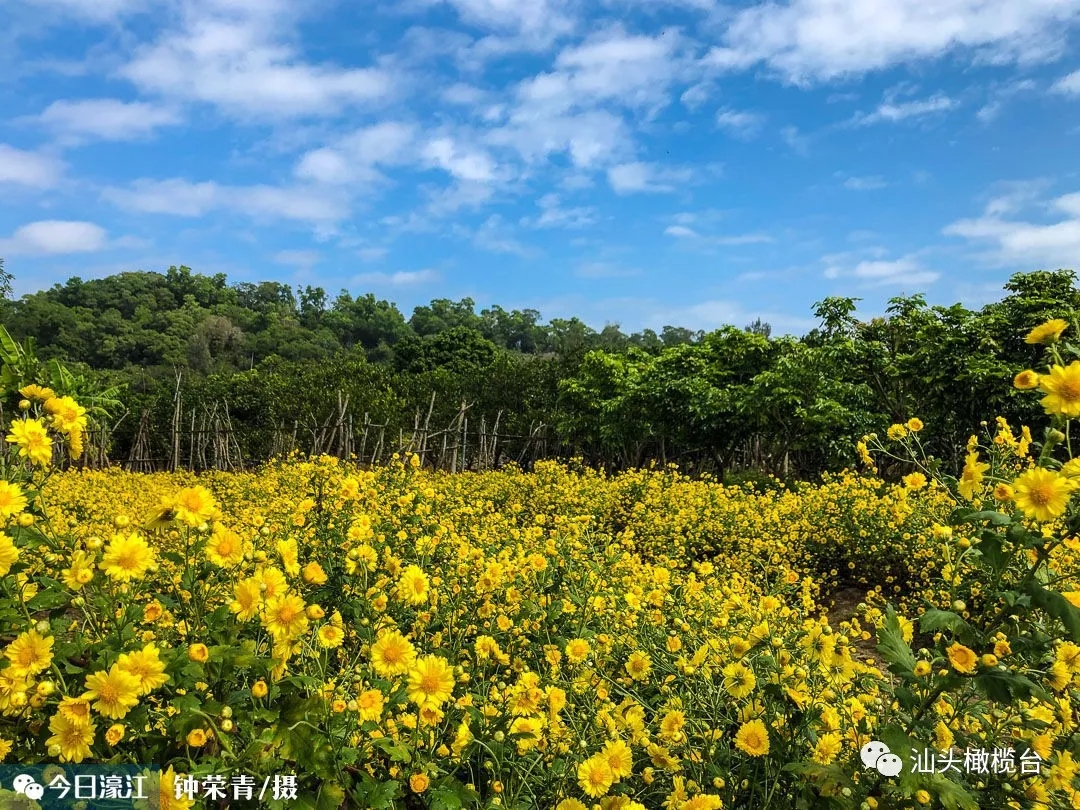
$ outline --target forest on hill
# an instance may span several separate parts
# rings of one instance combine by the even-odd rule
[[[1036,401],[1010,390],[1011,377],[1034,362],[1038,351],[1023,342],[1027,329],[1051,317],[1073,318],[1080,307],[1076,275],[1067,269],[1016,274],[1005,285],[999,300],[979,308],[930,306],[921,295],[892,298],[883,317],[860,321],[854,298],[826,298],[813,308],[819,325],[802,337],[774,336],[763,322],[702,332],[673,326],[626,335],[614,324],[597,331],[575,318],[541,322],[538,311],[477,308],[472,300],[437,299],[405,316],[393,302],[309,286],[295,290],[279,282],[239,283],[175,266],[166,272],[128,272],[96,280],[77,279],[0,304],[0,321],[17,342],[32,339],[33,362],[59,359],[98,388],[120,387],[101,437],[113,462],[191,467],[248,464],[289,449],[377,458],[396,449],[423,450],[425,463],[460,468],[552,456],[582,456],[587,463],[619,468],[670,462],[732,475],[747,471],[799,478],[853,464],[858,438],[916,415],[925,421],[927,449],[950,460],[989,412],[1039,429],[1044,422]]]

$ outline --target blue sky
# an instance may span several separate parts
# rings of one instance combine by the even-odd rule
[[[21,294],[66,279],[182,264],[235,281],[270,279],[388,297],[405,311],[439,296],[541,311],[543,319],[578,315],[597,328],[614,321],[628,331],[671,324],[707,329],[765,318],[779,331],[801,333],[812,326],[811,304],[830,294],[860,297],[862,314],[873,315],[894,295],[922,292],[933,302],[978,305],[995,298],[1012,271],[1075,266],[1080,250],[1080,51],[1076,47],[1080,0],[787,0],[768,4],[651,0],[0,0],[0,250]]]

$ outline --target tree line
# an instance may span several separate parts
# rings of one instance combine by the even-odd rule
[[[596,331],[575,317],[542,323],[538,311],[490,307],[477,312],[474,301],[438,299],[415,308],[408,319],[393,302],[342,291],[332,300],[321,287],[292,288],[276,282],[230,284],[223,274],[208,276],[177,266],[164,273],[130,272],[88,281],[76,278],[15,300],[0,299],[1,321],[16,340],[33,339],[42,362],[56,357],[103,388],[121,386],[109,428],[110,458],[169,456],[178,421],[220,425],[224,413],[238,456],[254,462],[280,450],[281,431],[303,436],[342,422],[376,425],[390,437],[425,426],[495,427],[508,437],[544,436],[544,452],[617,468],[641,465],[653,460],[736,475],[808,476],[854,463],[857,438],[913,416],[923,418],[930,448],[947,457],[984,421],[999,415],[1040,427],[1038,401],[1012,392],[1011,377],[1034,361],[1037,351],[1022,340],[1028,329],[1050,317],[1073,318],[1080,305],[1076,275],[1067,269],[1013,275],[1000,300],[979,308],[931,306],[919,295],[893,298],[883,317],[859,320],[854,298],[829,297],[813,308],[819,325],[802,337],[774,337],[766,322],[702,332],[674,326],[626,334],[615,324]]]

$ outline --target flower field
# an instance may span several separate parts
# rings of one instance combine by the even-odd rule
[[[432,473],[408,458],[369,471],[331,457],[282,459],[251,473],[144,475],[54,469],[55,454],[79,440],[86,418],[74,400],[31,385],[7,439],[15,453],[0,489],[0,641],[0,750],[5,762],[105,762],[161,765],[160,807],[203,806],[174,790],[179,776],[297,774],[300,799],[266,803],[278,807],[672,808],[1080,807],[1076,735],[1080,702],[1080,520],[1074,496],[1080,463],[1072,460],[1067,424],[1080,414],[1080,362],[1065,363],[1053,325],[1032,337],[1049,345],[1048,372],[1016,379],[1018,390],[1041,388],[1058,426],[1037,442],[1026,429],[991,421],[969,444],[963,473],[952,479],[921,455],[918,418],[859,444],[865,468],[799,486],[751,490],[658,468],[614,474],[547,462],[528,472]],[[1010,747],[1038,755],[1039,773],[913,773],[891,779],[861,766],[858,750],[875,738],[906,760],[923,747],[941,752]],[[883,482],[874,465],[884,457],[903,461],[909,471],[897,482]],[[859,593],[855,612],[832,605],[835,593]]]

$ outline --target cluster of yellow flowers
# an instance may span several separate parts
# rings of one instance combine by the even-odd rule
[[[941,774],[889,783],[860,767],[858,750],[874,737],[920,741],[937,750],[1024,742],[1047,763],[1042,775],[1005,775],[1000,781],[1014,808],[1080,806],[1073,740],[1080,697],[1080,643],[1019,632],[1009,611],[984,635],[975,626],[981,613],[998,612],[982,568],[992,551],[985,531],[956,519],[954,508],[998,508],[1003,521],[1061,536],[1050,548],[1017,557],[1048,563],[1066,605],[1080,604],[1080,542],[1061,529],[1072,514],[1076,461],[1052,469],[1033,458],[1031,434],[999,422],[985,449],[973,439],[964,472],[952,487],[918,459],[920,420],[892,426],[886,435],[915,455],[915,467],[894,485],[878,478],[872,453],[892,453],[872,436],[858,446],[867,470],[762,492],[686,477],[671,467],[610,474],[546,461],[534,469],[451,475],[422,470],[411,457],[371,471],[330,457],[282,459],[249,473],[167,474],[51,470],[53,435],[73,444],[86,425],[79,405],[32,386],[7,438],[17,449],[0,485],[0,759],[154,763],[163,766],[162,807],[192,807],[170,791],[176,775],[297,773],[307,800],[318,806],[387,807],[409,795],[407,806],[716,810],[740,807],[917,807],[936,801],[969,808]],[[1039,378],[1062,417],[1071,403],[1068,366]],[[838,613],[831,599],[839,588],[857,592],[858,610]],[[972,697],[983,682],[1001,682],[1007,701]]]

